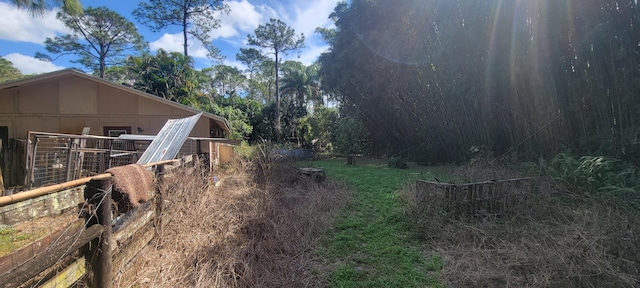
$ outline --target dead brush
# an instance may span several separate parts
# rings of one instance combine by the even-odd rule
[[[598,201],[586,199],[575,200],[575,196],[564,197],[563,192],[552,189],[556,186],[544,180],[540,180],[535,190],[524,198],[510,213],[501,217],[454,220],[443,208],[424,203],[418,204],[415,199],[416,185],[407,185],[402,192],[408,204],[407,213],[412,220],[420,237],[427,240],[428,248],[438,251],[445,262],[441,275],[449,287],[640,287],[640,244],[637,227],[640,227],[640,215],[637,211],[621,210]],[[515,177],[514,172],[482,165],[473,167],[464,167],[458,171],[461,178],[471,179],[475,181]]]
[[[181,171],[173,177],[166,180],[164,189],[166,202],[164,234],[138,256],[127,271],[118,277],[115,287],[293,287],[321,286],[326,283],[323,273],[318,273],[319,261],[313,251],[326,230],[330,227],[336,213],[349,194],[346,189],[331,181],[320,184],[296,176],[296,167],[287,162],[268,163],[269,170],[259,175],[268,179],[256,179],[256,161],[237,162],[238,171],[224,178],[216,188],[201,179],[208,179],[198,169]]]

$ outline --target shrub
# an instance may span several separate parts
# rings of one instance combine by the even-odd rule
[[[640,207],[640,174],[635,166],[616,158],[604,156],[585,156],[577,158],[565,153],[561,153],[552,159],[550,165],[545,165],[541,170],[556,180],[560,181],[565,185],[566,189],[573,193],[588,196],[592,196],[612,198],[616,200],[623,200],[624,204]]]
[[[405,158],[401,157],[390,157],[388,163],[388,167],[393,168],[405,169],[408,168],[407,160]]]

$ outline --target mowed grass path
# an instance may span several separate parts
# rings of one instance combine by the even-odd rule
[[[442,268],[442,260],[436,256],[425,255],[420,252],[420,243],[412,237],[409,221],[406,217],[399,196],[396,192],[404,184],[411,179],[432,177],[429,172],[409,169],[404,170],[388,168],[384,165],[362,164],[355,166],[346,166],[344,158],[311,162],[313,166],[325,169],[328,178],[346,181],[354,190],[354,195],[342,213],[333,230],[328,232],[327,239],[320,253],[333,264],[330,280],[330,287],[443,287],[439,280],[437,271]]]

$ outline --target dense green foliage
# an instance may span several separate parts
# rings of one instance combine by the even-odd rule
[[[635,1],[592,0],[540,1],[355,0],[338,5],[331,16],[335,21],[336,31],[321,31],[331,45],[331,50],[320,57],[324,89],[339,97],[346,113],[359,116],[367,127],[377,153],[391,154],[410,148],[426,162],[453,161],[462,159],[470,147],[485,145],[498,156],[507,153],[516,153],[521,158],[553,157],[565,147],[584,153],[624,156],[625,147],[638,141],[640,99],[637,92],[640,87],[640,34],[637,30],[640,9]]]
[[[14,67],[12,62],[2,57],[0,57],[0,83],[8,81],[15,80],[19,79],[23,77],[22,73],[18,69]]]
[[[70,29],[71,33],[44,40],[47,51],[59,57],[63,55],[71,55],[79,58],[71,61],[78,63],[96,72],[99,77],[104,78],[107,65],[113,65],[121,62],[124,56],[133,52],[145,50],[147,45],[137,31],[134,24],[116,12],[104,7],[93,8],[89,7],[81,14],[68,14],[60,11],[56,16]],[[38,52],[36,57],[47,60],[51,60],[50,56]]]
[[[416,240],[412,238],[409,222],[405,214],[398,194],[393,193],[409,179],[421,174],[425,177],[433,177],[426,171],[392,169],[373,164],[356,166],[346,166],[343,159],[312,162],[314,166],[325,169],[329,178],[344,180],[355,189],[353,198],[347,205],[334,229],[328,233],[325,248],[321,252],[322,256],[337,264],[330,275],[331,287],[442,287],[436,272],[442,268],[444,262],[439,257],[423,255]]]
[[[612,157],[602,156],[589,156],[575,157],[566,153],[560,153],[548,163],[542,163],[539,168],[546,174],[561,182],[572,193],[583,196],[596,197],[608,200],[613,200],[615,203],[640,209],[640,172],[636,166]]]
[[[51,1],[41,0],[12,0],[10,2],[20,8],[29,10],[32,14],[37,15],[43,14],[45,10],[49,8],[49,6],[59,6],[65,13],[78,15],[82,13],[83,11],[82,5],[79,0],[55,0]]]

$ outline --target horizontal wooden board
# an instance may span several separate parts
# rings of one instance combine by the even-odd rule
[[[75,207],[80,203],[84,201],[83,197],[84,185],[45,195],[35,198],[7,205],[0,207],[0,224],[7,225],[13,225],[28,220],[45,216],[59,214],[63,211],[70,208]]]
[[[114,254],[113,265],[113,269],[114,275],[122,271],[131,260],[152,241],[156,234],[154,225],[153,227],[153,223],[149,223],[137,232],[131,241],[122,245],[117,245],[120,246]]]
[[[72,286],[76,282],[83,277],[86,272],[86,266],[85,259],[86,258],[82,257],[66,268],[44,284],[39,287],[42,288],[67,288]]]

